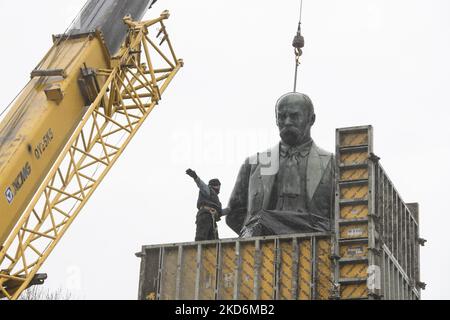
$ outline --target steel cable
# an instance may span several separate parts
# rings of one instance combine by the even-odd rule
[[[295,67],[294,86],[294,92],[297,92],[298,76],[298,71],[300,64],[300,59],[299,50],[302,50],[298,48],[296,48],[295,51]],[[300,0],[300,7],[299,22],[297,31],[297,35],[298,37],[301,33],[302,14],[303,8],[303,0]]]

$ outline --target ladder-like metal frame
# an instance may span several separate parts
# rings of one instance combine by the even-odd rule
[[[111,61],[111,70],[96,70],[97,81],[104,84],[98,89],[96,97],[65,147],[0,251],[0,298],[18,299],[23,291],[37,280],[36,274],[89,199],[125,149],[156,105],[183,64],[176,56],[165,27],[164,22],[169,16],[168,12],[163,12],[159,18],[150,21],[136,22],[126,17],[125,22],[129,27],[129,33],[125,43],[118,54]],[[150,31],[157,36],[153,41],[150,37]]]
[[[336,129],[336,163],[335,234],[336,238],[334,255],[335,261],[335,276],[336,285],[335,299],[358,299],[379,298],[380,289],[377,283],[380,277],[377,273],[380,269],[378,256],[379,248],[379,243],[376,238],[376,225],[377,221],[375,191],[375,168],[372,160],[373,150],[373,130],[371,126]],[[371,284],[371,280],[376,282]],[[372,272],[369,276],[368,272]]]
[[[408,204],[403,201],[382,167],[373,150],[373,129],[370,125],[338,129],[336,135],[336,158],[335,239],[335,247],[333,255],[335,262],[335,298],[340,299],[420,299],[420,290],[425,285],[420,282],[419,247],[425,241],[419,238],[419,230],[418,213],[414,214],[414,204]]]

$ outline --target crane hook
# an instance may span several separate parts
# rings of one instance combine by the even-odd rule
[[[303,54],[303,49],[305,45],[305,40],[301,32],[302,16],[303,0],[301,0],[300,5],[300,18],[296,35],[295,36],[292,44],[294,48],[295,56],[295,71],[294,88],[294,92],[297,92],[298,70],[300,65],[301,64],[300,59]]]
[[[292,44],[295,50],[295,54],[297,58],[299,58],[303,55],[303,53],[302,49],[304,48],[305,44],[305,40],[301,33],[301,24],[299,24],[299,28],[297,33],[293,41],[293,44]],[[296,59],[298,60],[300,59]]]

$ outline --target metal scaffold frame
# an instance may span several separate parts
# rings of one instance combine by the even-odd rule
[[[166,10],[156,19],[137,23],[129,18],[123,19],[130,29],[125,44],[116,56],[111,59],[111,68],[107,70],[94,70],[95,95],[83,118],[35,195],[0,251],[0,298],[4,297],[14,300],[19,298],[22,292],[37,280],[36,276],[38,271],[89,199],[120,156],[159,101],[174,77],[183,65],[183,61],[177,58],[163,22],[170,16]],[[156,29],[156,40],[151,40],[150,33]]]
[[[373,131],[372,125],[337,129],[336,140],[336,159],[335,240],[333,257],[335,266],[335,299],[399,299],[420,300],[420,291],[425,286],[420,280],[420,246],[425,241],[419,237],[418,205],[405,203],[400,196],[379,162],[380,158],[374,154]]]

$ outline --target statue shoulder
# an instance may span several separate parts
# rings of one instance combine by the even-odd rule
[[[321,160],[322,164],[322,166],[324,169],[330,166],[330,164],[333,171],[334,169],[334,164],[335,166],[334,158],[334,154],[323,149],[319,147],[318,147],[314,142],[313,147]]]
[[[314,143],[313,144],[313,148],[315,148],[320,157],[325,157],[329,158],[334,157],[334,154],[323,149],[318,146]]]

